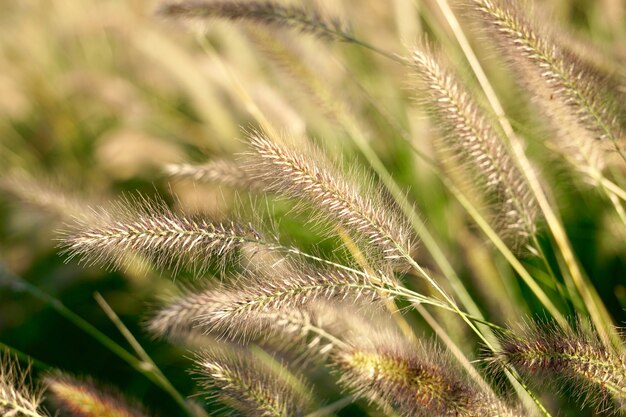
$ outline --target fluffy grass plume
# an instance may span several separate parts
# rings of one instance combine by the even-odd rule
[[[390,406],[402,416],[471,416],[475,417],[518,416],[522,415],[508,407],[498,399],[470,384],[457,370],[435,347],[421,342],[416,346],[405,343],[399,335],[387,332],[377,334],[370,334],[368,339],[361,338],[346,348],[337,350],[332,359],[340,376],[340,383],[360,397],[385,407]]]
[[[270,1],[187,1],[166,3],[159,8],[159,13],[170,18],[202,20],[214,18],[236,21],[244,21],[281,28],[291,29],[321,37],[336,40],[344,40],[350,37],[348,28],[340,19],[327,17],[317,10],[310,8],[306,9],[295,5],[285,5]]]
[[[253,190],[258,189],[262,186],[254,182],[245,171],[243,167],[235,161],[220,159],[216,159],[203,164],[169,164],[164,167],[164,171],[167,176],[175,178],[188,179],[199,182],[212,183],[231,187],[236,189]]]
[[[596,170],[602,170],[604,163],[602,152],[589,139],[612,141],[616,146],[621,136],[618,117],[619,111],[611,99],[612,93],[604,88],[605,83],[600,79],[575,57],[560,48],[545,31],[541,31],[510,2],[498,0],[472,0],[481,17],[492,30],[504,53],[519,73],[518,78],[539,101],[545,111],[552,116],[554,126],[561,136],[559,143],[566,154],[573,155],[574,160]]]
[[[531,324],[501,339],[501,350],[495,355],[496,365],[500,361],[509,364],[528,375],[533,376],[558,388],[569,387],[575,396],[579,397],[583,403],[590,402],[596,404],[599,408],[608,405],[607,400],[613,398],[622,408],[626,403],[626,356],[605,346],[598,337],[582,323],[577,330],[566,331],[554,326],[542,324]]]
[[[203,291],[190,291],[184,293],[159,311],[148,323],[148,327],[151,332],[160,336],[187,332],[191,330],[212,334],[242,341],[254,337],[264,331],[269,331],[271,327],[281,323],[285,326],[293,325],[297,318],[302,324],[307,320],[303,313],[296,314],[292,309],[300,309],[321,300],[375,300],[379,298],[376,287],[360,275],[352,274],[340,270],[322,269],[301,269],[270,279],[266,277],[247,276],[214,286]]]
[[[419,91],[424,94],[420,98],[426,102],[426,108],[430,110],[442,131],[445,147],[462,161],[470,165],[469,169],[488,192],[496,196],[497,202],[495,226],[512,247],[518,248],[536,233],[538,210],[536,202],[521,172],[517,169],[501,139],[465,87],[441,64],[439,59],[427,47],[413,49],[412,62],[417,74]]]
[[[59,411],[63,411],[66,415],[74,417],[145,417],[149,415],[138,405],[131,403],[120,394],[97,386],[93,381],[84,379],[77,379],[64,374],[56,374],[46,378],[45,382],[50,393],[51,401]]]
[[[278,370],[271,368],[250,354],[235,348],[216,348],[211,350],[206,350],[197,355],[195,372],[199,375],[199,384],[206,390],[205,394],[209,400],[221,402],[247,416],[270,417],[293,417],[304,416],[312,412],[313,404],[310,388],[298,389],[288,381],[287,371],[282,368]],[[297,385],[306,387],[304,380],[300,379]]]
[[[41,180],[24,173],[15,173],[0,177],[0,191],[1,191],[18,199],[28,205],[41,210],[61,219],[84,218],[90,214],[87,208],[86,203],[79,198],[68,191],[52,184],[48,181]]]
[[[68,230],[63,231],[62,246],[70,259],[77,256],[89,264],[109,264],[123,266],[129,254],[139,254],[159,266],[176,269],[184,267],[200,272],[204,271],[212,258],[227,255],[245,243],[252,243],[260,241],[260,235],[252,226],[230,222],[216,223],[201,217],[193,217],[175,214],[161,204],[152,203],[142,199],[138,201],[125,200],[109,208],[96,209],[94,215],[83,221],[79,219],[68,225]]]
[[[4,417],[48,417],[47,413],[43,411],[40,407],[43,397],[43,391],[30,385],[29,380],[28,372],[21,370],[15,360],[7,352],[0,353],[0,414]]]
[[[276,142],[261,132],[253,132],[249,138],[252,155],[250,165],[250,172],[254,173],[259,179],[268,184],[268,190],[284,195],[300,199],[310,204],[330,220],[334,221],[371,248],[377,248],[386,259],[400,259],[410,254],[413,243],[410,227],[394,208],[390,207],[382,196],[381,190],[367,189],[350,180],[328,161],[326,157],[315,149],[297,149]]]

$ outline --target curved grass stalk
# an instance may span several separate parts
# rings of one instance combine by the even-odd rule
[[[612,193],[616,196],[620,198],[621,200],[626,202],[626,191],[618,185],[616,184],[610,180],[603,176],[597,179],[601,184],[603,186]]]
[[[186,403],[184,398],[175,388],[163,373],[137,340],[102,296],[97,291],[94,295],[95,300],[131,346],[137,355],[142,360],[146,370],[154,374],[154,377],[165,390],[181,405]],[[208,415],[194,411],[195,417],[208,417]]]
[[[0,342],[0,350],[4,350],[11,353],[15,357],[21,361],[28,364],[33,367],[44,371],[52,369],[53,367],[40,360],[36,359],[29,355],[15,348],[4,343]]]
[[[48,305],[59,314],[90,336],[156,385],[161,388],[173,398],[185,413],[188,417],[198,417],[196,413],[190,408],[180,393],[163,384],[163,380],[157,375],[151,365],[136,357],[103,333],[91,324],[68,308],[59,300],[48,294],[21,278],[9,273],[0,263],[0,285],[6,285],[10,290],[18,293],[24,292]]]
[[[563,328],[570,328],[566,319],[519,261],[516,257],[488,223],[472,205],[468,199],[455,187],[449,181],[445,181],[446,185],[468,213],[490,240],[504,256],[510,264],[547,310],[557,321]]]

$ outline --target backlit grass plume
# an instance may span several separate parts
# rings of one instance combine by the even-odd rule
[[[622,411],[626,398],[625,345],[612,326],[625,320],[626,225],[624,171],[604,149],[621,141],[622,113],[604,76],[612,76],[626,32],[597,18],[605,7],[583,10],[588,1],[550,0],[573,13],[595,40],[607,40],[604,65],[596,66],[593,51],[578,61],[574,47],[546,33],[552,22],[528,19],[513,0],[354,1],[294,0],[163,0],[159,19],[133,1],[53,2],[52,11],[9,0],[0,17],[0,156],[0,172],[0,340],[51,363],[89,366],[107,380],[123,379],[130,396],[145,399],[140,406],[86,378],[46,372],[51,415],[89,417],[141,417],[151,412],[164,417],[220,415],[308,417],[367,415],[397,417],[586,417]],[[0,417],[46,417],[40,396],[8,357],[0,357]],[[112,203],[94,204],[28,176],[12,175],[20,170],[93,179],[90,188],[118,195]],[[53,212],[68,224],[59,239],[63,257],[54,257],[28,211],[15,210],[13,200]],[[548,147],[556,149],[597,187],[591,191],[577,182],[560,181],[561,165],[541,154]],[[554,325],[504,329],[502,311],[512,317],[545,315]],[[464,32],[480,24],[507,59],[510,78],[482,48],[485,31]],[[179,25],[162,26],[162,20],[217,25],[194,39]],[[321,2],[361,23],[353,34],[343,22],[313,7]],[[123,269],[122,273],[80,273],[62,260]],[[402,40],[426,37],[434,44],[404,52]],[[516,89],[507,91],[517,80],[539,110],[528,118],[529,105]],[[547,147],[537,142],[548,124],[554,128]],[[339,49],[319,42],[318,38],[344,42]],[[408,79],[415,79],[416,95],[402,87]],[[573,323],[578,315],[593,323],[597,336],[585,322]],[[614,207],[608,207],[596,191],[606,192]],[[458,20],[456,11],[464,11],[473,22]],[[433,123],[416,120],[428,110]],[[145,279],[136,279],[137,269],[148,270]],[[619,0],[602,0],[623,11]],[[144,344],[143,330],[157,339]],[[549,384],[539,392],[535,379]],[[413,109],[411,96],[424,105]],[[207,404],[185,400],[206,397]],[[245,142],[234,146],[239,131]],[[166,164],[186,160],[207,162]],[[614,208],[617,218],[605,217]]]
[[[416,346],[406,344],[398,334],[384,333],[371,334],[354,342],[348,347],[337,350],[332,360],[340,377],[340,383],[360,397],[384,406],[390,406],[403,416],[473,416],[477,417],[518,416],[522,415],[508,407],[498,399],[469,383],[467,379],[460,375],[455,367],[443,357],[441,352],[429,344],[421,343]]]
[[[44,379],[56,410],[63,411],[65,415],[73,417],[144,417],[148,416],[141,406],[131,403],[120,394],[109,389],[98,387],[93,381],[86,379],[77,379],[64,374],[57,373]]]
[[[15,360],[6,352],[0,353],[0,414],[4,417],[46,417],[49,415],[40,408],[43,397],[43,393],[41,389],[30,386],[28,372],[21,370]]]
[[[199,377],[199,385],[204,389],[207,399],[220,402],[234,409],[247,416],[272,417],[292,417],[305,416],[312,412],[314,402],[310,395],[312,391],[302,379],[298,379],[295,383],[289,380],[292,376],[284,369],[273,369],[249,353],[233,348],[227,349],[226,347],[202,351],[196,358],[196,365],[195,372]]]
[[[122,266],[129,254],[139,254],[160,266],[176,269],[186,267],[201,272],[208,266],[212,258],[229,254],[245,243],[254,243],[260,240],[260,234],[249,225],[232,222],[212,222],[204,218],[187,216],[175,214],[162,205],[141,200],[137,202],[125,200],[109,208],[96,209],[94,214],[84,221],[80,219],[69,225],[67,230],[63,233],[62,245],[70,259],[77,256],[89,264],[110,264]]]
[[[249,171],[268,184],[269,191],[303,200],[325,215],[327,219],[338,224],[367,246],[378,249],[386,259],[399,259],[409,255],[414,242],[411,233],[411,229],[394,208],[387,204],[380,191],[361,186],[350,180],[328,161],[326,157],[315,149],[296,149],[276,142],[261,132],[253,132],[249,138],[252,153]]]
[[[245,171],[241,165],[235,161],[219,159],[212,160],[204,164],[169,164],[164,167],[165,174],[174,178],[187,178],[199,182],[212,183],[231,187],[237,189],[250,190],[259,189],[261,185],[255,183]]]
[[[606,405],[610,397],[623,407],[626,403],[626,355],[605,346],[593,332],[585,327],[583,322],[576,331],[565,331],[555,326],[542,324],[531,324],[502,338],[500,351],[495,355],[496,364],[500,361],[511,365],[522,372],[533,377],[537,380],[559,388],[569,387],[576,396],[581,398],[583,403],[590,402],[597,404],[599,408]]]
[[[551,115],[553,119],[552,124],[561,135],[559,143],[566,155],[573,155],[574,161],[600,171],[605,163],[601,150],[589,140],[612,141],[617,147],[621,136],[618,116],[619,112],[612,99],[612,93],[604,88],[604,83],[572,55],[559,48],[545,31],[541,31],[510,2],[504,2],[500,0],[472,0],[487,26],[491,28],[503,52],[512,63],[513,68],[518,70],[519,79],[538,100],[544,111]]]
[[[240,20],[280,28],[292,29],[324,38],[343,40],[350,37],[348,28],[340,19],[326,17],[320,12],[312,8],[304,8],[294,5],[287,5],[271,1],[227,1],[210,0],[206,1],[185,1],[168,3],[161,6],[159,13],[170,18],[199,19],[205,20],[215,18],[236,21]]]
[[[45,181],[34,177],[25,173],[13,173],[0,178],[0,191],[16,198],[25,204],[50,214],[60,219],[67,220],[75,218],[85,218],[91,214],[86,208],[86,202],[77,196],[62,188],[54,185],[49,181]]]
[[[319,301],[370,301],[379,299],[378,289],[362,276],[339,270],[323,269],[295,269],[290,272],[274,278],[252,276],[243,276],[232,281],[210,287],[202,291],[193,291],[185,293],[161,309],[149,322],[148,327],[156,335],[176,334],[192,331],[208,333],[240,341],[244,341],[271,329],[278,324],[284,326],[293,326],[296,319],[304,327],[308,319],[305,313],[297,310]]]
[[[420,98],[435,117],[438,127],[442,132],[445,147],[462,161],[470,165],[469,169],[489,193],[496,196],[496,227],[514,248],[518,248],[536,233],[538,212],[537,205],[530,190],[523,177],[513,162],[506,147],[499,136],[466,89],[439,61],[432,52],[425,48],[417,48],[412,52],[412,62],[417,74]]]

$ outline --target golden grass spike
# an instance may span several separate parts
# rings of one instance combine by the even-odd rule
[[[612,398],[622,408],[626,403],[626,355],[606,346],[594,332],[587,322],[581,321],[575,330],[566,331],[555,325],[537,323],[527,324],[514,333],[502,337],[500,350],[491,359],[496,366],[501,362],[509,364],[527,375],[541,377],[541,381],[559,389],[572,388],[575,397],[582,399],[581,403],[593,403],[599,409],[605,409]]]
[[[47,377],[45,381],[51,394],[52,403],[60,410],[73,417],[145,417],[149,415],[137,404],[131,403],[120,394],[109,389],[100,388],[91,380],[74,378],[64,374],[59,373]]]
[[[445,359],[439,351],[430,344],[420,343],[416,346],[407,344],[396,334],[383,332],[376,336],[370,335],[368,340],[356,340],[350,347],[337,351],[331,358],[340,377],[340,384],[352,391],[358,396],[385,407],[391,406],[402,416],[465,416],[469,417],[500,416],[521,416],[518,411],[511,409],[501,401],[472,385],[449,363]]]

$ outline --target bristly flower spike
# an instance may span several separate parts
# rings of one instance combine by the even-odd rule
[[[612,93],[603,87],[606,83],[591,72],[570,53],[563,50],[551,40],[549,34],[540,31],[510,2],[498,0],[473,0],[474,5],[487,25],[491,28],[505,55],[519,72],[519,80],[527,85],[545,111],[552,116],[553,126],[560,135],[559,145],[565,154],[571,157],[577,164],[598,172],[602,170],[605,164],[602,147],[594,141],[611,141],[618,150],[621,133],[618,116],[620,109],[611,101]]]
[[[373,189],[365,190],[336,169],[327,158],[316,149],[296,149],[276,142],[261,132],[252,132],[249,139],[252,152],[249,171],[267,185],[267,190],[290,197],[296,198],[308,203],[349,232],[367,247],[380,251],[385,259],[398,260],[408,256],[413,246],[413,237],[410,228],[399,213],[387,204],[380,191]]]
[[[510,408],[498,399],[470,384],[452,367],[434,347],[426,344],[410,345],[406,344],[399,335],[386,333],[366,340],[355,340],[350,348],[337,350],[332,359],[340,378],[340,384],[352,391],[359,397],[366,399],[383,407],[391,407],[403,416],[415,416],[516,417],[521,416],[520,412]]]
[[[247,174],[243,166],[235,161],[216,159],[203,164],[169,164],[164,167],[165,174],[173,178],[190,179],[194,181],[228,186],[237,189],[249,190],[253,191],[261,188],[261,184],[256,184]]]
[[[317,10],[311,8],[305,9],[295,5],[285,5],[272,1],[228,1],[210,0],[208,1],[186,1],[167,3],[160,7],[159,13],[169,18],[198,19],[204,20],[214,18],[236,21],[240,20],[275,27],[281,29],[291,29],[323,38],[338,40],[352,40],[349,29],[340,19],[327,17]]]
[[[599,409],[607,405],[610,398],[623,407],[626,403],[626,355],[606,346],[592,330],[587,327],[588,323],[581,322],[576,330],[565,331],[553,325],[539,324],[526,325],[516,332],[502,338],[500,351],[492,358],[495,365],[501,362],[511,365],[525,374],[532,376],[541,376],[543,381],[559,388],[569,386],[577,396],[583,399],[583,403],[588,402],[595,403]]]
[[[71,258],[78,256],[88,263],[95,264],[111,264],[122,267],[128,255],[137,254],[143,256],[158,266],[174,268],[187,267],[199,272],[204,272],[212,258],[229,254],[244,244],[259,242],[262,236],[251,226],[232,222],[216,223],[200,217],[194,217],[175,214],[164,206],[142,200],[138,202],[125,200],[109,209],[96,209],[94,215],[84,220],[79,218],[63,232],[62,245]]]
[[[93,381],[77,379],[64,374],[55,374],[46,378],[45,381],[51,394],[52,403],[60,410],[64,411],[68,415],[74,417],[147,417],[146,413],[139,405],[131,403],[120,394],[109,389],[103,389],[97,386]]]
[[[222,349],[203,350],[196,358],[196,368],[195,373],[199,375],[199,383],[206,391],[206,395],[209,400],[216,400],[233,408],[247,416],[268,417],[295,417],[304,416],[312,411],[314,401],[311,397],[311,390],[307,388],[298,390],[286,380],[286,370],[282,369],[278,371],[267,366],[249,353],[234,348]],[[303,380],[299,378],[298,385],[307,387]]]
[[[269,328],[278,321],[283,321],[286,326],[292,317],[287,317],[289,311],[302,308],[320,301],[335,300],[333,301],[380,300],[377,288],[361,276],[338,270],[310,269],[308,270],[294,270],[274,279],[249,276],[233,282],[220,284],[201,291],[188,291],[160,310],[148,323],[149,330],[157,336],[175,335],[193,330],[240,341],[250,338]],[[238,284],[245,281],[245,285]]]
[[[462,161],[470,165],[469,169],[479,180],[486,190],[496,196],[498,206],[496,222],[496,228],[514,249],[519,249],[537,232],[538,206],[523,176],[513,162],[506,147],[465,87],[446,69],[442,65],[432,52],[425,48],[415,48],[412,57],[412,61],[417,73],[419,90],[425,93],[427,107],[435,117],[442,130],[445,146]]]

